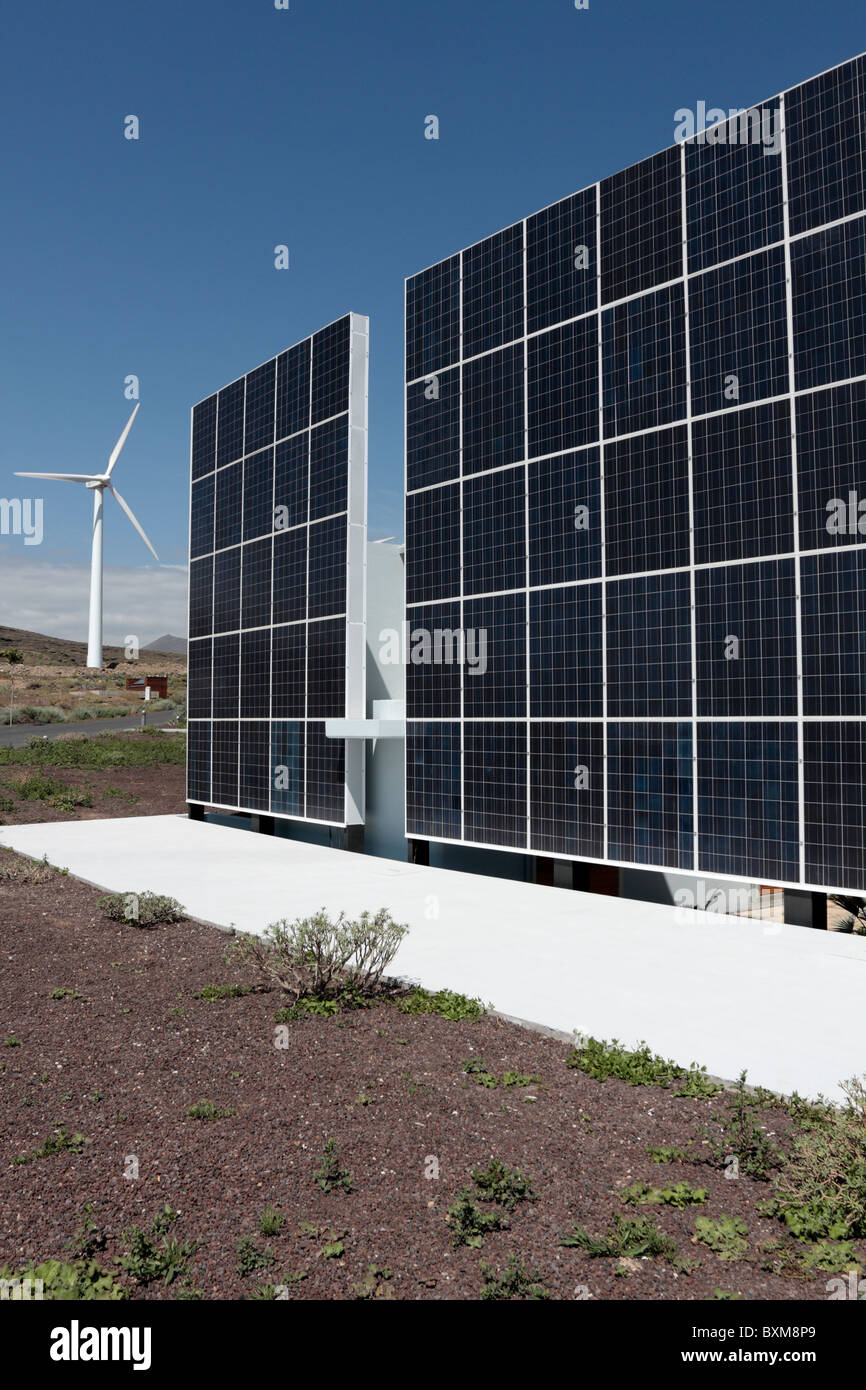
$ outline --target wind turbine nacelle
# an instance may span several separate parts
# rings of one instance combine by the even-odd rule
[[[87,489],[94,490],[101,489],[104,485],[103,479],[97,479],[96,480],[88,481],[85,485]]]

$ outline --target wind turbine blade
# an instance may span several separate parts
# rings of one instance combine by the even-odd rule
[[[91,482],[99,481],[99,475],[68,474],[40,472],[16,472],[14,476],[26,477],[53,480],[81,482]]]
[[[105,476],[106,478],[110,477],[113,468],[124,446],[136,415],[140,406],[140,401],[135,406],[129,419],[110,456]]]
[[[109,489],[115,498],[158,562],[159,558],[140,524],[138,522],[128,505],[112,485],[109,485]]]

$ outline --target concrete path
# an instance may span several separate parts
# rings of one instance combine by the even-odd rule
[[[92,735],[107,731],[118,732],[141,727],[141,714],[69,723],[0,725],[0,746],[24,747],[33,737],[55,738],[61,734]],[[161,711],[155,710],[148,713],[146,725],[160,727],[174,719],[176,711]]]
[[[684,1063],[699,1061],[713,1075],[732,1080],[746,1067],[750,1080],[779,1092],[839,1096],[838,1082],[866,1069],[866,1040],[862,1023],[866,998],[866,939],[532,885],[352,854],[174,816],[0,827],[0,843],[50,862],[111,891],[156,891],[177,897],[194,918],[258,933],[277,918],[303,916],[321,907],[351,914],[384,906],[411,929],[394,964],[394,972],[434,989],[448,987],[481,998],[505,1014],[563,1031],[575,1030],[631,1044],[645,1039],[655,1051]]]

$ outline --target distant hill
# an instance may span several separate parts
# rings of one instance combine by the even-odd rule
[[[141,651],[187,656],[187,639],[167,634],[142,647]]]
[[[0,649],[16,648],[22,652],[27,665],[86,667],[87,644],[11,627],[0,623]],[[174,641],[183,641],[182,650],[177,653],[155,650],[156,643],[142,650],[153,651],[154,657],[163,654],[175,656],[171,667],[183,666],[186,655],[186,642],[182,639],[170,639]],[[115,662],[126,665],[124,648],[115,646],[104,646],[104,665]]]

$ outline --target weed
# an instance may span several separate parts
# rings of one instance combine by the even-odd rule
[[[742,1296],[740,1293],[727,1291],[716,1286],[707,1301],[734,1301],[741,1300]]]
[[[41,1280],[42,1287],[41,1297],[46,1300],[63,1301],[118,1301],[126,1298],[127,1294],[123,1286],[115,1282],[113,1273],[99,1267],[95,1260],[81,1260],[70,1261],[48,1260],[13,1275],[8,1265],[0,1269],[0,1281],[10,1281]]]
[[[117,767],[148,767],[164,765],[183,765],[185,761],[185,738],[180,736],[160,739],[142,739],[138,734],[131,737],[109,733],[104,733],[92,738],[82,737],[54,739],[35,739],[22,748],[0,747],[0,766],[79,767],[98,769]]]
[[[387,1285],[393,1276],[391,1271],[371,1263],[367,1267],[365,1273],[356,1289],[355,1294],[356,1299],[362,1300],[383,1299],[387,1300],[393,1297],[392,1291]]]
[[[707,1134],[710,1143],[711,1161],[725,1167],[731,1157],[737,1158],[739,1172],[761,1181],[768,1181],[771,1170],[780,1166],[783,1157],[780,1150],[772,1144],[765,1130],[754,1117],[755,1101],[746,1091],[746,1073],[742,1072],[737,1082],[733,1100],[725,1115],[711,1117],[721,1125],[722,1136],[720,1141]]]
[[[651,1160],[657,1163],[694,1162],[694,1157],[685,1150],[671,1146],[648,1147],[646,1151]]]
[[[659,1086],[666,1089],[679,1079],[683,1080],[676,1096],[707,1096],[717,1092],[723,1088],[707,1079],[705,1069],[693,1063],[687,1068],[653,1054],[645,1042],[635,1049],[626,1049],[617,1039],[607,1042],[590,1037],[577,1037],[575,1047],[566,1060],[566,1064],[602,1082],[611,1077],[623,1080],[634,1086],[641,1085]]]
[[[483,1202],[498,1204],[510,1212],[519,1202],[536,1200],[537,1196],[532,1187],[531,1181],[518,1170],[513,1170],[494,1158],[485,1170],[476,1168],[472,1170],[472,1178]]]
[[[418,1016],[434,1014],[451,1021],[465,1021],[480,1018],[486,1011],[481,1001],[450,990],[443,990],[433,993],[419,988],[402,998],[397,999],[396,1006],[403,1013]]]
[[[16,1048],[22,1045],[20,1040],[15,1034],[9,1034],[4,1038],[3,1043],[4,1046],[10,1048]]]
[[[256,1246],[253,1238],[248,1236],[240,1237],[236,1245],[237,1257],[237,1272],[239,1276],[245,1277],[256,1270],[271,1267],[275,1262],[275,1255],[269,1247],[259,1250]]]
[[[242,997],[254,992],[251,986],[229,985],[209,985],[194,994],[193,997],[211,1002]]]
[[[197,1241],[180,1242],[166,1234],[179,1215],[167,1204],[154,1217],[148,1231],[136,1225],[123,1232],[123,1240],[129,1249],[116,1261],[138,1285],[147,1285],[160,1280],[167,1286],[179,1278],[187,1276],[189,1260],[199,1246]]]
[[[677,1252],[675,1242],[658,1228],[649,1217],[629,1218],[615,1215],[606,1234],[597,1238],[575,1223],[572,1233],[563,1237],[559,1242],[560,1246],[581,1248],[592,1258],[612,1257],[617,1258],[673,1258]]]
[[[258,1224],[260,1234],[266,1236],[277,1235],[283,1228],[286,1220],[285,1215],[273,1206],[268,1206],[260,1216]]]
[[[74,999],[85,999],[84,995],[80,993],[77,989],[58,987],[51,992],[50,998],[53,1000]]]
[[[478,1085],[488,1088],[495,1088],[497,1084],[497,1077],[488,1071],[483,1058],[479,1057],[466,1060],[462,1063],[464,1073],[473,1076]]]
[[[232,1107],[221,1108],[212,1100],[201,1100],[187,1108],[187,1115],[191,1118],[208,1122],[229,1117],[235,1113]]]
[[[745,1222],[739,1218],[725,1214],[717,1219],[706,1217],[698,1217],[695,1224],[695,1234],[694,1239],[716,1253],[720,1259],[730,1261],[740,1260],[745,1256],[748,1246],[748,1228]]]
[[[708,1192],[703,1188],[692,1188],[688,1182],[681,1182],[671,1187],[655,1187],[637,1182],[620,1191],[620,1197],[623,1202],[634,1205],[669,1205],[679,1209],[707,1202]]]
[[[314,1173],[314,1179],[316,1183],[324,1192],[328,1193],[339,1189],[349,1194],[352,1190],[351,1173],[341,1168],[337,1153],[334,1139],[330,1138],[326,1143],[320,1166]]]
[[[93,1207],[91,1203],[86,1203],[83,1208],[81,1222],[70,1243],[70,1247],[77,1258],[90,1261],[100,1251],[104,1249],[106,1242],[106,1237],[93,1219]]]
[[[512,1252],[508,1259],[504,1273],[500,1275],[490,1266],[481,1261],[480,1268],[483,1278],[481,1293],[481,1300],[526,1300],[537,1301],[550,1299],[550,1294],[540,1282],[541,1276],[539,1271],[530,1271],[524,1264],[516,1252]]]
[[[473,1199],[474,1195],[468,1187],[459,1192],[455,1201],[449,1209],[446,1218],[452,1230],[452,1241],[455,1246],[467,1246],[471,1248],[481,1248],[485,1234],[505,1228],[508,1224],[507,1218],[500,1212],[483,1212]]]
[[[12,1161],[17,1165],[22,1165],[31,1161],[52,1156],[67,1151],[79,1154],[83,1151],[84,1145],[93,1142],[80,1134],[68,1135],[63,1125],[55,1128],[55,1134],[47,1139],[41,1149],[20,1155]]]

